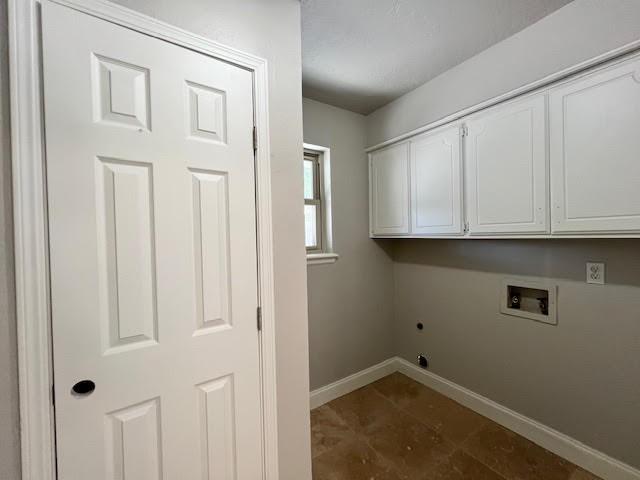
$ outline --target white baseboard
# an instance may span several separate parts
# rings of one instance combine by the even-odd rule
[[[397,371],[397,362],[395,357],[385,361],[330,384],[315,390],[310,393],[310,400],[311,410],[376,381]]]
[[[395,357],[386,361],[326,386],[311,392],[311,405],[312,409],[364,386],[394,372],[398,371],[427,386],[526,438],[544,448],[606,480],[640,480],[640,471],[549,427],[516,412],[472,391],[398,357]]]

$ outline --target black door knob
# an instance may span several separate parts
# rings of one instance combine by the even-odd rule
[[[95,389],[95,383],[90,380],[81,380],[75,384],[72,388],[73,393],[77,395],[84,396],[91,394]]]

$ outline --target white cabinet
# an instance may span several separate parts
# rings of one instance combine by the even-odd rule
[[[583,73],[544,89],[455,120],[445,126],[417,135],[370,154],[371,210],[371,234],[375,236],[470,237],[504,237],[621,236],[640,237],[640,54]],[[465,136],[459,134],[463,123]]]
[[[465,138],[465,162],[467,214],[470,234],[531,234],[548,232],[548,215],[546,105],[545,95],[541,94],[511,103],[501,105],[466,120],[467,134]]]
[[[640,60],[636,59],[612,66],[557,87],[550,92],[550,145],[552,212],[552,232],[557,233],[608,233],[640,231]]]
[[[369,162],[370,180],[370,218],[371,234],[376,235],[396,235],[409,233],[409,192],[408,163],[409,143],[401,143],[370,154]]]
[[[462,198],[462,175],[460,145],[460,126],[454,126],[438,132],[419,136],[410,141],[411,215],[411,233],[438,235],[444,234],[453,235],[463,233]]]

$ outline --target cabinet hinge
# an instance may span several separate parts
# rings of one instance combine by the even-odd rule
[[[463,137],[467,137],[468,135],[468,127],[466,126],[462,126],[461,129],[461,136]]]
[[[258,331],[261,331],[262,329],[262,310],[260,306],[258,306],[257,309],[257,327]]]
[[[464,225],[464,231],[465,233],[469,232],[469,222],[465,222]]]
[[[258,142],[257,131],[256,126],[253,126],[252,134],[253,142],[253,148],[254,152],[256,152],[258,148]]]

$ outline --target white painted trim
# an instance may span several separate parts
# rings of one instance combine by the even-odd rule
[[[313,150],[319,152],[328,152],[331,150],[327,147],[304,142],[306,143],[303,143],[303,147],[304,149]]]
[[[476,412],[517,433],[544,448],[564,458],[604,479],[629,480],[640,480],[640,471],[586,445],[560,432],[516,412],[472,391],[454,383],[429,371],[420,368],[401,358],[395,357],[394,365],[398,371],[454,400]]]
[[[427,240],[441,240],[445,239],[468,240],[486,240],[490,239],[495,240],[509,240],[518,239],[537,240],[560,239],[601,239],[640,238],[640,233],[630,234],[604,234],[594,235],[586,231],[584,234],[574,234],[570,235],[558,234],[503,235],[481,235],[477,234],[473,235],[468,234],[462,235],[414,235],[398,234],[392,235],[370,234],[370,238],[374,239],[381,238],[420,239]]]
[[[320,172],[322,176],[322,202],[323,206],[322,211],[322,233],[323,237],[322,242],[324,252],[307,253],[307,264],[335,263],[339,257],[334,251],[332,214],[331,163],[331,155],[330,148],[303,142],[303,150],[318,153],[322,156]],[[325,255],[325,260],[321,260],[321,255]]]
[[[331,264],[336,262],[340,255],[333,253],[316,253],[314,254],[307,254],[306,258],[307,260],[307,265]]]
[[[394,357],[311,392],[310,397],[310,404],[313,409],[376,381],[397,371],[428,387],[433,389],[476,412],[513,431],[559,456],[604,479],[619,480],[640,480],[640,471],[543,424],[516,412],[468,389],[415,365],[400,357]]]
[[[344,378],[328,385],[315,390],[310,393],[310,406],[312,410],[333,400],[363,387],[397,371],[397,361],[395,357]]]
[[[258,139],[256,158],[256,178],[259,284],[260,303],[262,308],[262,330],[260,336],[260,346],[263,416],[263,456],[265,480],[278,480],[278,453],[273,265],[270,150],[268,116],[268,77],[266,60],[231,48],[104,0],[9,0],[9,22],[13,188],[15,235],[16,283],[22,458],[22,480],[55,480],[54,428],[51,401],[51,359],[48,285],[47,226],[44,169],[42,93],[40,63],[40,7],[42,2],[51,1],[151,36],[234,64],[253,72],[255,117]]]
[[[20,425],[23,480],[52,480],[55,474],[53,415],[51,397],[52,388],[49,307],[48,248],[44,185],[41,92],[39,73],[40,46],[39,41],[39,8],[35,1],[9,0],[9,31],[12,163],[15,253],[16,297],[20,406]]]
[[[615,49],[547,76],[498,96],[448,115],[428,124],[366,148],[365,152],[371,152],[441,126],[463,118],[511,99],[548,87],[552,84],[560,81],[589,69],[599,66],[606,62],[633,53],[640,48],[640,39]]]

